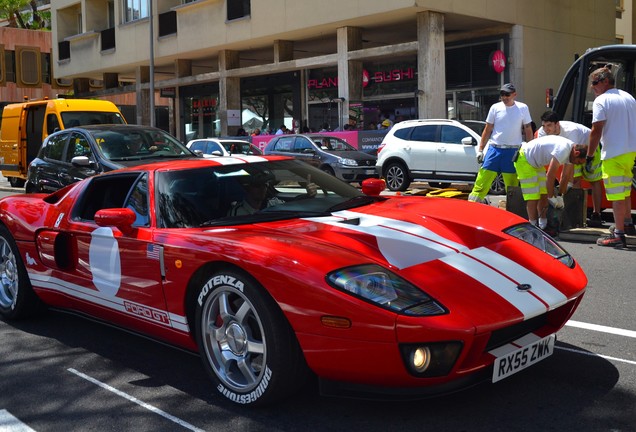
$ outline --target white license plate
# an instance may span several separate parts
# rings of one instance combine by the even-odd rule
[[[365,174],[370,175],[376,174],[374,173],[376,172],[375,169],[370,169],[372,170],[367,170],[366,169]]]
[[[553,334],[533,342],[520,348],[501,355],[497,357],[494,363],[494,367],[492,379],[493,383],[508,377],[552,355],[556,339],[556,335]]]

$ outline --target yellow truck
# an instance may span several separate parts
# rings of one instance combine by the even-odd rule
[[[78,126],[92,124],[126,124],[125,119],[115,104],[109,101],[82,99],[45,99],[6,105],[2,112],[0,131],[0,169],[3,176],[7,178],[13,187],[23,187],[26,178],[28,165],[37,155],[43,141],[48,135],[58,130]]]

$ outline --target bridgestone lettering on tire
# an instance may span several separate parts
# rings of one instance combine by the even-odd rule
[[[233,272],[225,272],[212,275],[201,288],[197,299],[196,336],[204,367],[208,373],[217,383],[217,391],[232,402],[245,405],[262,405],[274,402],[291,395],[304,381],[306,366],[294,334],[277,305],[258,283],[246,276]]]

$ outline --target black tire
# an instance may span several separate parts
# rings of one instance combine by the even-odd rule
[[[392,191],[405,191],[409,186],[411,182],[408,170],[405,167],[403,163],[399,162],[390,162],[384,171],[384,177],[388,188]]]
[[[494,195],[506,195],[506,190],[505,185],[502,174],[498,172],[497,176],[493,182],[490,189],[489,194]]]
[[[196,337],[205,370],[216,383],[217,391],[232,402],[243,405],[261,406],[273,403],[290,396],[305,382],[308,370],[294,333],[276,304],[253,279],[237,272],[225,271],[213,275],[202,287],[197,299],[196,312]]]
[[[18,178],[14,177],[8,177],[8,180],[11,186],[15,188],[20,188],[24,186],[25,184],[25,180],[23,179]]]
[[[324,166],[322,166],[321,169],[322,171],[333,176],[335,176],[335,171],[330,166],[326,165]]]
[[[16,244],[11,234],[5,226],[0,225],[0,314],[4,319],[13,320],[30,317],[41,310],[42,305],[39,299],[33,290],[27,273]]]
[[[441,182],[428,182],[429,186],[436,188],[440,188],[442,189],[449,188],[451,185],[451,183]]]

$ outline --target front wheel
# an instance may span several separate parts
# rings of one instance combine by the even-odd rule
[[[4,226],[0,226],[0,316],[6,319],[18,319],[27,317],[33,315],[38,311],[41,304],[37,296],[33,291],[24,265],[21,258],[16,244],[8,229]]]
[[[404,191],[408,188],[410,184],[410,180],[408,171],[402,163],[398,162],[391,162],[387,167],[384,173],[387,186],[390,190],[395,191]]]
[[[202,287],[197,300],[196,329],[197,341],[205,369],[217,384],[218,393],[235,403],[245,405],[264,405],[280,400],[293,394],[305,380],[307,368],[295,335],[276,304],[264,291],[262,287],[249,277],[235,272],[221,272],[211,277]]]

